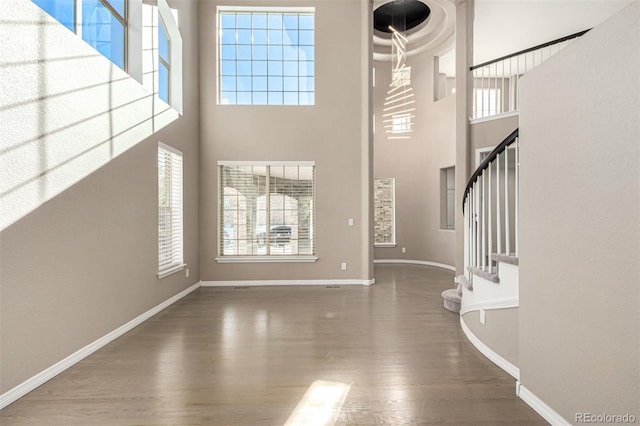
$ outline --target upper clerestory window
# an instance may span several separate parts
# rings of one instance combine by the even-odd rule
[[[218,12],[218,104],[254,105],[315,105],[314,58],[314,8],[282,8],[224,7],[220,6]]]
[[[127,71],[126,55],[127,21],[127,13],[126,0],[31,0],[66,27],[80,36],[85,41],[123,70]]]

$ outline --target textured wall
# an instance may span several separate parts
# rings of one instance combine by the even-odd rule
[[[575,412],[640,415],[640,223],[640,120],[640,3],[636,1],[622,12],[591,31],[522,79],[520,126],[521,143],[520,208],[520,365],[522,384],[569,422],[576,422]]]
[[[338,0],[314,2],[300,0],[285,2],[275,1],[261,2],[260,6],[315,6],[315,106],[274,106],[216,105],[216,6],[230,2],[207,1],[200,3],[200,52],[202,124],[201,171],[201,269],[203,281],[251,280],[334,279],[372,279],[372,236],[370,203],[372,182],[370,158],[371,150],[369,93],[370,87],[371,2],[363,0]],[[234,161],[316,161],[316,216],[315,227],[317,263],[288,263],[219,264],[214,260],[218,255],[218,187],[217,164],[219,160]],[[255,6],[255,2],[234,1],[233,5]],[[341,271],[340,262],[347,262],[348,270]],[[348,218],[354,218],[354,227],[348,227]]]
[[[65,115],[69,121],[94,114],[102,115],[46,138],[47,151],[81,150],[85,143],[120,132],[132,120],[141,120],[139,113],[149,117],[149,122],[104,145],[106,152],[91,167],[109,161],[104,166],[2,231],[0,235],[0,344],[2,351],[0,370],[0,394],[8,390],[199,281],[198,235],[198,152],[199,138],[197,74],[197,12],[195,4],[187,0],[171,0],[171,7],[178,9],[181,29],[184,40],[184,115],[152,136],[110,161],[109,148],[117,152],[125,145],[133,144],[152,131],[151,109],[124,107],[110,114],[107,109],[144,95],[143,89],[100,58],[84,58],[97,53],[55,22],[38,25],[17,24],[14,29],[1,25],[3,35],[25,37],[21,41],[28,51],[31,41],[38,40],[50,57],[77,58],[40,64],[47,72],[40,81],[35,74],[27,74],[13,89],[14,102],[24,101],[24,106],[15,107],[24,114],[2,139],[3,143],[22,142],[41,131],[38,126],[51,122],[37,118],[39,112],[53,108],[51,125],[59,126]],[[191,277],[178,273],[161,280],[157,278],[157,146],[159,140],[184,151],[185,261],[190,269]],[[84,89],[38,101],[36,92],[46,84],[47,93],[56,93],[72,86],[80,87],[88,81],[108,81],[110,73],[129,80],[111,84],[113,105],[101,95],[100,88]],[[24,13],[19,21],[43,20],[37,6],[15,2],[1,2],[3,13],[9,3]],[[12,168],[28,167],[39,150],[26,146],[12,162]],[[82,173],[65,175],[77,177],[90,171],[82,167]],[[84,68],[84,60],[92,62]],[[2,84],[14,83],[3,79]]]
[[[3,41],[2,60],[0,64],[0,110],[0,133],[0,230],[4,228],[153,133],[177,118],[178,114],[132,78],[29,0],[0,1],[0,37]]]

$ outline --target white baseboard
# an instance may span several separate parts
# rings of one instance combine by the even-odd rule
[[[450,270],[455,272],[457,270],[454,266],[446,264],[435,262],[419,260],[399,259],[375,259],[373,264],[413,264],[427,266],[437,267]]]
[[[519,380],[519,374],[520,376],[519,368],[511,363],[495,352],[474,335],[465,323],[461,315],[460,320],[460,324],[465,335],[478,351],[517,380]]]
[[[223,281],[202,281],[201,284],[204,287],[241,287],[264,286],[303,286],[326,285],[362,285],[369,286],[375,284],[375,279],[366,280],[358,279],[320,279],[316,280],[245,280]]]
[[[571,423],[566,420],[559,414],[519,382],[516,383],[516,395],[532,408],[553,426],[571,426]]]
[[[468,305],[462,307],[460,314],[461,316],[469,312],[481,310],[488,310],[505,309],[519,307],[519,298],[510,298],[512,299],[497,300],[489,302],[484,302],[472,303]]]
[[[25,395],[75,364],[124,334],[187,295],[200,287],[202,283],[198,282],[130,321],[113,331],[96,340],[48,368],[23,382],[0,396],[0,410]]]

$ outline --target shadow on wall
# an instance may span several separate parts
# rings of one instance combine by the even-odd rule
[[[3,54],[0,60],[0,135],[0,231],[53,197],[176,119],[179,114],[138,82],[84,42],[77,36],[28,0],[0,3],[0,37],[3,41]]]

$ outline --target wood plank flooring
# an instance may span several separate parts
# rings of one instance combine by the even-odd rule
[[[436,268],[410,265],[377,265],[375,286],[305,287],[201,288],[1,411],[0,425],[284,425],[298,405],[310,408],[315,420],[303,424],[370,425],[421,425],[435,423],[454,425],[533,425],[547,423],[515,395],[515,380],[480,354],[466,339],[460,328],[458,315],[442,309],[441,291],[453,285],[453,273]],[[341,384],[348,392],[341,408],[337,407],[304,404],[303,396],[317,380]],[[330,388],[324,396],[319,399],[331,399]],[[326,417],[316,415],[327,410]]]

